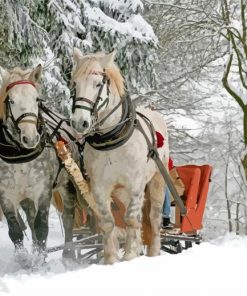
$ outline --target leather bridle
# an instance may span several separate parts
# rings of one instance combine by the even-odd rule
[[[4,102],[6,105],[6,118],[10,117],[17,131],[20,132],[19,124],[22,123],[31,123],[37,125],[38,120],[38,116],[34,113],[32,112],[28,112],[24,113],[17,118],[14,117],[11,106],[14,103],[10,98],[8,94]],[[36,88],[35,84],[33,82],[26,80],[18,80],[20,81],[16,81],[7,85],[6,90],[7,95],[9,91],[9,90],[16,86],[17,85],[22,85],[24,84],[31,85],[35,88]],[[26,119],[26,117],[33,117],[33,119]]]
[[[90,112],[92,117],[97,121],[98,119],[98,113],[101,108],[106,105],[106,108],[109,103],[109,99],[110,89],[109,90],[110,85],[110,81],[107,77],[105,72],[97,72],[95,71],[89,74],[97,75],[101,75],[103,78],[102,77],[102,82],[98,92],[97,97],[95,102],[87,98],[83,97],[73,97],[72,112],[73,113],[74,113],[76,109],[82,109],[86,110]],[[107,96],[104,100],[101,96],[105,85],[107,85]],[[91,106],[86,106],[78,104],[76,103],[79,102],[85,102],[89,104]],[[99,103],[103,100],[102,104]]]

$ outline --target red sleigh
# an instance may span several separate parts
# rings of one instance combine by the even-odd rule
[[[194,165],[186,165],[177,167],[177,171],[181,179],[185,186],[185,206],[187,210],[187,214],[183,218],[180,214],[180,210],[176,209],[176,225],[180,227],[180,231],[183,233],[190,233],[195,232],[203,227],[202,222],[209,188],[209,184],[212,171],[212,167],[209,165],[204,165],[200,166]]]

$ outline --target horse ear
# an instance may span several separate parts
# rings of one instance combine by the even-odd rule
[[[0,75],[2,79],[6,78],[7,76],[8,78],[9,72],[2,67],[0,65]]]
[[[105,68],[110,65],[114,63],[114,60],[116,55],[116,51],[114,50],[109,54],[105,55],[102,59],[101,64],[103,67],[104,68]]]
[[[80,59],[84,58],[83,57],[83,55],[81,51],[81,50],[75,47],[73,50],[73,59],[75,63],[78,63]]]
[[[34,82],[36,82],[40,79],[42,71],[42,66],[40,63],[31,73],[29,77],[30,80]]]

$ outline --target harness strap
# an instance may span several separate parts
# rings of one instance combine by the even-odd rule
[[[92,111],[93,111],[94,102],[93,102],[90,100],[84,97],[78,97],[74,99],[73,104],[72,113],[74,113],[75,109],[83,109],[91,112]],[[85,106],[83,105],[79,105],[75,103],[77,102],[85,102],[91,105],[92,107]]]
[[[36,126],[37,122],[37,117],[35,113],[31,112],[26,112],[28,113],[24,113],[18,117],[15,121],[16,126],[18,126],[19,123],[34,123]],[[23,119],[26,117],[34,117],[35,119],[36,120],[27,119]]]
[[[51,142],[53,138],[58,132],[59,129],[64,121],[64,119],[61,119],[55,128],[52,133],[49,137],[49,141]]]
[[[62,169],[63,167],[64,169],[64,165],[63,165],[61,160],[58,156],[57,158],[59,162],[59,167],[54,181],[53,184],[52,188],[54,189],[57,185],[58,181],[58,178],[60,173]],[[57,153],[56,154],[57,156]]]
[[[148,117],[147,117],[143,114],[139,112],[136,112],[138,116],[140,116],[144,121],[149,129],[152,139],[152,147],[156,147],[155,142],[155,129],[152,123]],[[149,157],[147,158],[152,157],[152,150],[149,150],[148,156]]]
[[[122,105],[124,101],[124,98],[125,97],[121,98],[120,102],[109,112],[106,116],[99,121],[98,120],[96,127],[97,125],[97,127],[102,125],[109,117],[110,116]],[[109,99],[108,97],[108,101],[109,103]],[[103,105],[102,103],[101,107]]]
[[[159,154],[156,147],[151,143],[148,137],[142,127],[140,122],[137,118],[136,121],[136,127],[143,135],[147,143],[149,152],[148,153],[149,156],[154,160],[158,167],[170,191],[173,196],[175,201],[179,208],[181,212],[181,215],[184,216],[187,214],[187,210],[174,185],[173,184],[169,174],[166,168],[160,159]]]
[[[76,140],[74,136],[71,134],[65,129],[61,127],[62,123],[65,122],[69,125],[68,120],[59,116],[51,110],[46,107],[45,105],[41,104],[40,105],[41,110],[51,118],[57,125],[54,130],[54,126],[53,126],[48,122],[46,120],[46,123],[53,131],[52,135],[50,135],[50,140],[52,140],[55,135],[58,134],[58,130],[59,128],[64,132],[65,132],[67,136],[68,136],[71,141],[75,141]],[[58,118],[59,120],[59,121],[57,120]]]
[[[26,84],[32,85],[35,89],[36,88],[35,84],[33,82],[26,80],[18,80],[20,81],[16,81],[9,84],[8,85],[6,88],[6,92],[7,92],[12,88],[17,85]]]
[[[109,97],[110,89],[109,91],[110,80],[108,79],[107,78],[105,71],[103,73],[93,72],[90,74],[102,75],[103,77],[102,83],[99,90],[97,97],[95,102],[94,102],[89,99],[85,97],[78,97],[73,98],[72,113],[74,113],[77,108],[89,111],[97,120],[98,118],[98,112],[104,105],[108,105],[109,103]],[[102,99],[101,95],[104,88],[105,84],[107,84],[107,96],[108,96],[102,104],[100,104],[100,102]],[[89,106],[91,107],[75,104],[78,102],[85,102],[91,105]]]

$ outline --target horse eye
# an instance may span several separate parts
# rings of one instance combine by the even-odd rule
[[[37,98],[36,101],[39,102],[44,102],[46,100],[39,98]]]
[[[96,87],[100,87],[101,85],[101,83],[97,83],[96,86]]]
[[[9,99],[9,103],[12,104],[14,104],[14,101],[11,99]]]

